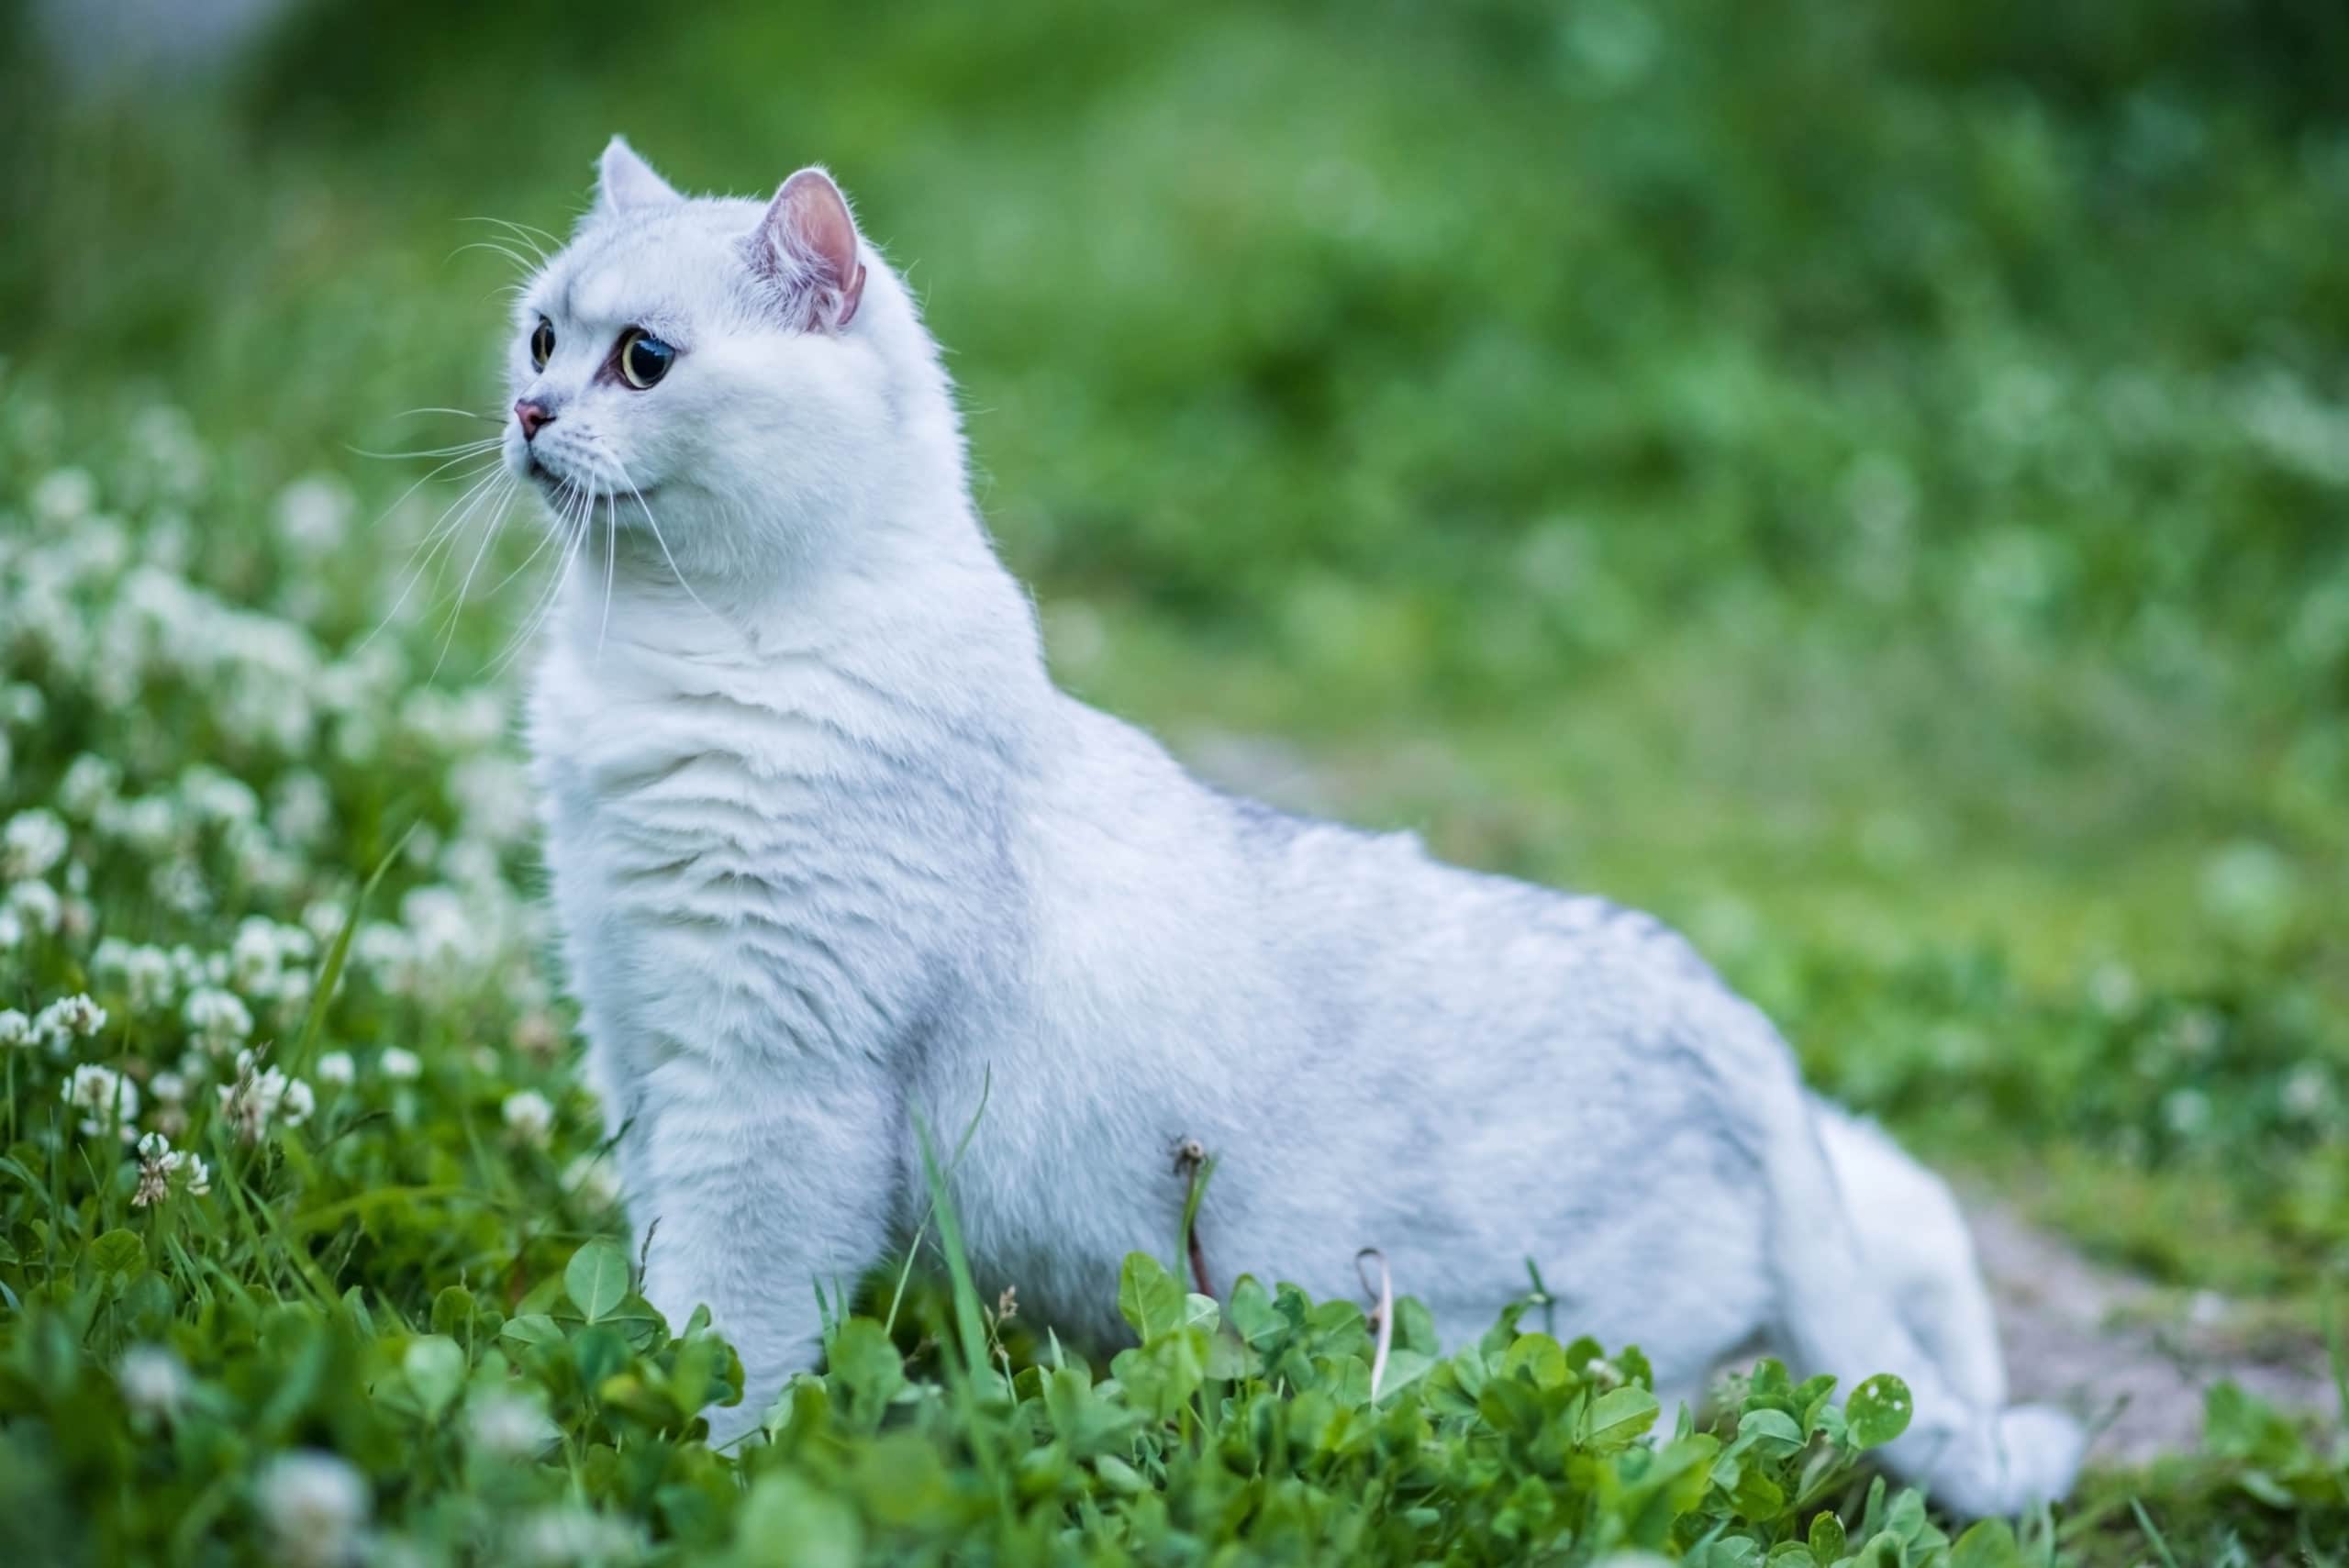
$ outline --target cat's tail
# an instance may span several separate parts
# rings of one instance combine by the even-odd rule
[[[1946,1507],[1969,1516],[2009,1515],[2065,1495],[2076,1475],[2086,1439],[2077,1422],[2053,1407],[2007,1405],[2003,1362],[1965,1226],[1946,1190],[1877,1132],[1817,1103],[1803,1088],[1789,1053],[1756,1013],[1749,1016],[1768,1035],[1772,1067],[1753,1074],[1765,1084],[1762,1151],[1771,1198],[1771,1256],[1776,1273],[1779,1334],[1790,1357],[1805,1372],[1836,1374],[1845,1394],[1869,1374],[1890,1373],[1907,1384],[1915,1406],[1908,1430],[1883,1451],[1887,1463]]]

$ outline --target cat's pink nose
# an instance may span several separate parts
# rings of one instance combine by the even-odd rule
[[[540,429],[553,420],[553,415],[543,404],[529,400],[520,400],[513,407],[527,440],[533,439]]]

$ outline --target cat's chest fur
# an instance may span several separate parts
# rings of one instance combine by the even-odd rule
[[[887,1073],[917,1044],[952,975],[972,958],[974,903],[1001,884],[1001,829],[985,737],[963,733],[952,717],[897,695],[849,648],[681,649],[601,637],[592,648],[557,639],[540,670],[530,711],[533,750],[544,795],[552,890],[590,1047],[590,1071],[615,1125],[658,1109],[672,1084],[742,1093],[760,1082]]]

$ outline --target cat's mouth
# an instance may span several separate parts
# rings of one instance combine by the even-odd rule
[[[659,491],[659,484],[641,486],[631,484],[617,486],[604,481],[578,478],[544,464],[534,452],[528,456],[526,476],[538,484],[546,498],[552,504],[577,503],[583,496],[590,499],[593,505],[634,503],[642,510],[647,498]]]

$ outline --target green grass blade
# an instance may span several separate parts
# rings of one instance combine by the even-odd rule
[[[413,821],[380,859],[352,899],[346,917],[316,976],[308,1012],[290,1060],[282,1065],[290,1075],[301,1076],[307,1070],[367,901],[422,824]]]

